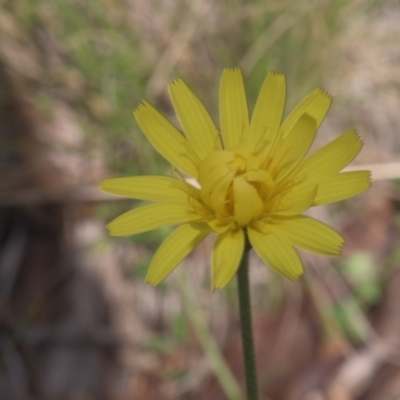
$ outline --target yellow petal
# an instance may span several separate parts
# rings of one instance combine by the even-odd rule
[[[370,177],[370,171],[353,171],[351,172],[339,173],[328,179],[321,180],[318,184],[318,190],[314,201],[314,205],[327,204],[343,200],[351,197],[363,192],[371,186]]]
[[[201,219],[201,217],[195,213],[189,203],[182,203],[175,201],[163,201],[139,207],[129,211],[123,214],[112,221],[107,226],[112,236],[123,236],[136,234],[156,229],[167,226],[195,221]]]
[[[277,234],[266,234],[252,228],[248,228],[248,232],[249,240],[252,246],[261,259],[273,269],[280,274],[281,274],[294,281],[297,281],[299,277],[303,274],[303,267],[300,259],[297,253],[293,248],[285,237]]]
[[[273,221],[271,228],[278,231],[281,235],[285,236],[292,245],[316,253],[327,255],[339,255],[345,242],[341,235],[327,225],[310,217],[302,216],[296,216],[296,217],[285,219],[277,219]]]
[[[260,149],[269,144],[273,143],[278,132],[281,122],[284,109],[286,92],[286,85],[285,76],[282,74],[270,72],[265,79],[257,100],[251,120],[249,134],[249,141],[256,149]]]
[[[234,214],[234,216],[236,221],[240,226],[244,226],[248,224],[250,220],[257,217],[261,214],[263,206],[262,202],[256,190],[252,185],[247,182],[243,176],[239,176],[233,179]]]
[[[234,174],[234,172],[227,175],[215,184],[212,188],[209,198],[209,203],[214,210],[219,213],[223,207],[227,204],[227,192],[231,185]]]
[[[302,213],[311,207],[314,203],[318,188],[315,184],[308,184],[307,182],[302,184],[296,185],[284,196],[280,200],[279,204],[277,208],[274,212],[274,214],[282,216],[288,216],[297,215]]]
[[[207,222],[209,226],[213,233],[216,233],[221,234],[225,232],[230,229],[231,225],[231,221],[227,220],[226,221],[222,221],[219,219],[214,219],[212,220]]]
[[[205,158],[202,162],[199,167],[199,181],[205,181],[210,175],[214,175],[215,173],[214,169],[218,167],[222,166],[227,169],[230,162],[234,160],[234,155],[230,152],[222,150],[214,151],[210,156]]]
[[[128,197],[141,200],[147,200],[152,201],[173,199],[182,200],[188,197],[188,192],[192,189],[185,181],[164,176],[137,176],[133,177],[128,177],[107,179],[102,181],[100,185],[101,190],[106,192]]]
[[[302,171],[315,181],[326,176],[337,173],[350,163],[356,156],[364,145],[354,130],[350,130],[315,152],[304,160],[302,167]]]
[[[316,121],[316,128],[318,128],[324,119],[329,109],[331,104],[332,98],[329,94],[322,89],[318,88],[309,94],[289,115],[282,124],[281,129],[283,133],[284,137],[287,136],[296,122],[302,115],[306,113],[313,117]]]
[[[278,173],[275,180],[279,181],[288,175],[302,160],[313,143],[316,133],[316,120],[308,114],[303,114],[295,123],[287,136],[282,142],[280,146],[274,154],[274,161],[277,165]]]
[[[256,171],[249,171],[244,174],[246,181],[251,182],[256,182],[261,183],[269,187],[272,187],[274,183],[270,175],[270,174],[263,170],[260,169]]]
[[[221,79],[219,100],[220,98],[220,114],[221,134],[223,138],[225,148],[228,149],[240,143],[244,129],[248,127],[249,121],[248,111],[245,91],[241,69],[225,69]]]
[[[176,80],[169,85],[169,91],[174,108],[183,130],[191,146],[201,160],[213,151],[221,148],[219,133],[210,116],[200,101],[182,80]]]
[[[208,234],[207,230],[196,229],[190,224],[186,224],[178,227],[169,235],[156,252],[151,262],[146,278],[146,282],[156,286],[167,277],[181,262]]]
[[[235,231],[230,230],[218,236],[215,243],[212,256],[212,263],[213,281],[212,286],[213,290],[225,287],[231,280],[237,271],[243,254],[245,241],[243,230],[240,229]]]
[[[213,169],[213,174],[210,174],[206,179],[201,181],[201,198],[206,204],[210,204],[210,200],[211,192],[213,191],[217,184],[219,184],[223,181],[232,180],[235,172],[231,171],[227,165],[221,165]]]
[[[153,107],[148,103],[144,101],[134,112],[135,117],[139,126],[150,142],[161,155],[174,166],[175,166],[191,176],[197,178],[197,165],[199,161],[197,157],[191,148],[188,142],[182,134],[165,118]]]

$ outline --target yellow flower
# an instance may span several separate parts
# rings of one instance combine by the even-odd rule
[[[154,255],[146,279],[149,284],[157,285],[211,232],[217,235],[212,254],[212,289],[225,287],[237,271],[247,239],[261,259],[273,269],[292,280],[297,280],[303,273],[302,263],[294,247],[326,255],[339,255],[345,241],[338,233],[323,223],[301,214],[312,206],[336,202],[358,194],[370,187],[369,171],[340,172],[360,151],[362,143],[354,130],[350,130],[306,158],[317,130],[327,113],[331,103],[331,97],[321,89],[314,90],[282,122],[286,87],[284,74],[269,73],[263,84],[251,118],[249,117],[242,75],[240,69],[225,69],[220,86],[220,130],[216,127],[203,105],[182,80],[173,81],[169,87],[170,96],[184,135],[148,103],[144,101],[134,112],[137,122],[148,139],[161,155],[180,171],[196,180],[198,185],[184,179],[170,176],[140,176],[105,180],[100,184],[103,191],[152,202],[127,212],[107,225],[112,236],[132,235],[170,225],[179,225],[166,239]]]

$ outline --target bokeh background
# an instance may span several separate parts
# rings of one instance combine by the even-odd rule
[[[302,253],[307,273],[298,285],[277,276],[252,255],[251,279],[258,372],[264,400],[400,400],[400,271],[399,220],[400,88],[400,3],[396,0],[303,0],[299,1],[229,0],[0,0],[0,400],[202,400],[245,399],[235,281],[225,289],[211,294],[209,266],[212,239],[205,241],[161,286],[154,288],[143,283],[152,254],[170,231],[166,229],[126,238],[109,238],[104,224],[140,202],[114,198],[98,191],[98,182],[105,177],[170,173],[171,169],[144,138],[132,116],[132,111],[144,97],[175,122],[167,91],[167,82],[183,76],[217,121],[219,78],[224,67],[242,67],[251,108],[268,70],[285,72],[288,83],[287,112],[315,87],[322,86],[334,96],[333,107],[318,133],[316,148],[355,126],[366,144],[354,164],[368,165],[373,172],[373,188],[356,198],[328,207],[314,208],[310,214],[336,227],[348,240],[342,257],[332,259]]]

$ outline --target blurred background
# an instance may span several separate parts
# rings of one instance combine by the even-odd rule
[[[287,112],[315,87],[322,86],[334,96],[334,103],[316,139],[316,149],[354,126],[366,144],[354,164],[372,164],[374,183],[369,192],[330,207],[316,207],[310,214],[337,228],[347,240],[343,256],[334,259],[302,253],[307,273],[298,285],[279,277],[251,255],[251,278],[255,336],[259,378],[264,400],[400,400],[400,278],[399,213],[400,95],[400,3],[396,0],[303,0],[299,1],[229,0],[0,0],[0,400],[162,400],[167,399],[198,400],[245,399],[235,281],[222,291],[210,293],[209,261],[213,238],[204,242],[163,284],[156,288],[143,284],[151,256],[170,230],[166,229],[126,238],[109,238],[104,224],[139,203],[102,194],[97,183],[107,177],[146,174],[168,174],[172,169],[147,142],[133,118],[132,111],[144,97],[174,121],[167,90],[167,82],[182,76],[217,120],[219,78],[224,67],[241,67],[245,77],[250,107],[254,105],[257,93],[268,70],[285,72],[288,83]]]

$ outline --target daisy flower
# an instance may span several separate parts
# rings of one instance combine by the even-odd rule
[[[176,176],[138,176],[103,180],[100,187],[103,191],[150,202],[123,214],[107,225],[112,236],[132,235],[171,225],[178,225],[161,245],[153,257],[146,278],[147,283],[157,285],[176,268],[185,257],[208,235],[213,234],[217,236],[212,253],[212,289],[224,288],[235,275],[248,242],[262,260],[277,272],[295,281],[303,274],[303,265],[294,247],[326,255],[339,255],[344,242],[341,235],[325,224],[302,214],[310,207],[339,201],[357,195],[370,187],[370,171],[339,172],[359,154],[363,144],[355,131],[350,130],[312,154],[307,155],[318,129],[330,108],[331,96],[321,89],[314,90],[283,120],[286,90],[285,75],[272,72],[267,75],[260,91],[253,113],[249,116],[242,74],[239,69],[225,69],[221,78],[219,100],[219,129],[214,123],[202,103],[182,80],[176,80],[169,85],[169,93],[182,130],[180,131],[146,101],[142,102],[134,112],[138,124],[157,151],[181,173]]]

